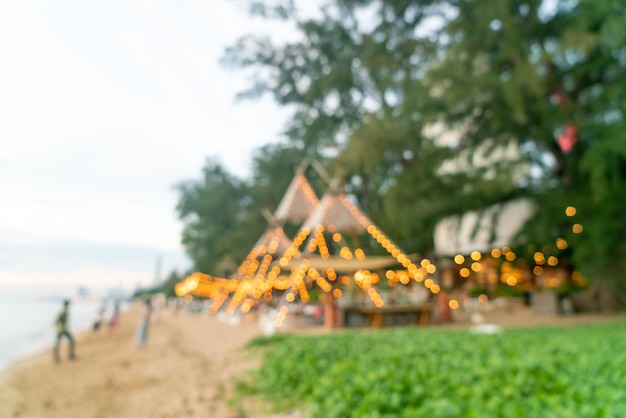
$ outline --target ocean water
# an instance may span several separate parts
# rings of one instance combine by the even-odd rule
[[[56,316],[62,308],[62,300],[17,298],[0,298],[0,370],[4,369],[12,362],[21,358],[41,352],[52,347],[55,341],[55,330],[54,323]],[[97,317],[98,311],[102,305],[101,301],[93,300],[76,300],[70,304],[69,329],[75,337],[80,332],[90,329]],[[61,354],[63,360],[66,356],[67,343],[64,341]],[[113,306],[110,303],[105,314],[105,320],[109,317]],[[79,355],[80,347],[76,347]]]

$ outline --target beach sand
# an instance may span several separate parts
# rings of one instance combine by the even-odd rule
[[[118,417],[149,418],[168,417],[256,418],[275,417],[257,400],[231,402],[235,380],[259,364],[259,359],[244,349],[245,343],[262,334],[254,315],[245,316],[239,325],[234,326],[204,314],[177,313],[167,310],[162,311],[157,322],[152,324],[148,346],[138,350],[133,344],[133,336],[139,316],[137,307],[133,307],[123,314],[119,328],[112,332],[86,333],[80,336],[77,343],[78,361],[53,364],[50,350],[33,357],[16,363],[0,375],[0,417],[15,418]],[[579,315],[568,317],[538,315],[527,309],[517,309],[513,311],[484,313],[486,322],[510,327],[524,325],[569,325],[597,323],[625,319],[623,315],[602,316],[596,315]],[[325,332],[322,327],[304,324],[293,324],[284,331],[311,332]],[[470,327],[470,322],[460,320],[448,327]],[[66,355],[66,345],[61,352]]]
[[[132,340],[138,321],[139,308],[133,307],[122,315],[119,327],[111,332],[105,329],[98,333],[86,333],[77,338],[77,362],[66,361],[67,346],[62,346],[62,363],[53,364],[51,350],[14,364],[0,376],[0,417],[79,417],[83,418],[94,417],[264,417],[263,413],[242,413],[239,406],[229,406],[229,398],[235,378],[259,362],[243,350],[244,345],[262,332],[252,317],[245,317],[238,326],[233,326],[206,315],[163,310],[156,322],[151,325],[148,345],[137,350]]]

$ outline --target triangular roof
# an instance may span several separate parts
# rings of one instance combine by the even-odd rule
[[[293,179],[278,206],[274,214],[274,218],[280,222],[290,221],[296,223],[302,223],[307,219],[319,203],[318,198],[301,170],[299,170]]]
[[[264,246],[268,248],[268,251],[271,246],[275,246],[275,249],[270,253],[275,253],[282,254],[291,245],[291,241],[285,234],[282,227],[276,226],[270,226],[261,236],[252,249],[258,249]]]
[[[368,226],[372,224],[368,217],[364,215],[360,209],[348,199],[345,193],[340,193],[329,190],[323,197],[320,203],[317,207],[306,220],[301,228],[306,228],[313,229],[319,225],[326,227],[333,226],[335,230],[339,232],[358,233],[364,232]]]

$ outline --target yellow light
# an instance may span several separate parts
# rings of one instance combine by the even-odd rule
[[[583,229],[582,225],[578,224],[574,224],[572,227],[572,231],[576,234],[582,233]]]
[[[428,264],[430,265],[426,266],[426,271],[430,274],[434,274],[436,271],[436,266],[432,264]]]
[[[435,282],[431,279],[427,279],[424,281],[424,285],[426,288],[430,288],[434,283]]]
[[[477,272],[481,271],[482,267],[480,263],[476,262],[475,262],[471,264],[471,269],[476,272]]]
[[[337,298],[341,297],[342,293],[342,291],[340,289],[336,288],[335,290],[334,288],[333,295],[336,299]]]
[[[478,299],[479,303],[485,303],[489,300],[488,299],[487,295],[483,294],[482,294],[478,296]]]
[[[471,254],[471,259],[475,261],[479,261],[481,258],[481,253],[477,251],[473,251]]]
[[[533,269],[533,274],[537,275],[538,276],[543,274],[544,272],[544,271],[543,267],[539,266],[535,266]]]
[[[376,229],[377,228],[373,225],[369,225],[367,228],[367,232],[370,234],[372,234]]]
[[[457,254],[454,258],[455,263],[459,265],[464,263],[465,259],[463,255]]]
[[[451,299],[448,303],[449,307],[453,310],[455,310],[459,308],[459,302],[457,300],[453,299]]]
[[[338,242],[342,241],[341,240],[341,234],[338,233],[334,233],[332,237],[333,241]]]
[[[515,286],[517,283],[517,279],[513,276],[508,276],[506,279],[506,283],[510,286]]]
[[[502,250],[502,254],[506,254],[505,255],[510,251],[512,250],[508,247],[503,247]]]
[[[385,274],[385,275],[388,280],[392,280],[395,276],[395,272],[391,270],[387,270]]]
[[[574,216],[576,213],[577,212],[575,207],[571,206],[568,206],[565,210],[565,214],[570,217]]]
[[[286,298],[287,302],[291,302],[290,303],[294,301],[295,299],[295,298],[294,294],[290,293],[289,292],[286,296]]]
[[[421,267],[426,268],[429,264],[430,266],[430,260],[426,259],[422,259],[420,263]]]
[[[436,284],[435,283],[432,287],[431,285],[430,291],[434,294],[438,294],[440,291],[440,286]]]
[[[374,301],[374,305],[379,308],[381,308],[384,304],[383,300],[381,299],[377,299]]]
[[[550,266],[556,266],[558,263],[558,258],[554,256],[550,256],[547,261]]]
[[[460,275],[465,278],[469,277],[470,273],[470,270],[467,268],[462,268],[460,271]]]
[[[502,255],[501,251],[497,248],[493,248],[491,252],[491,256],[494,258],[498,258]]]
[[[566,240],[562,238],[557,238],[556,243],[556,245],[559,250],[563,250],[567,248],[568,246],[568,244]]]
[[[516,254],[513,252],[511,251],[507,253],[505,257],[507,261],[512,261],[516,259]]]

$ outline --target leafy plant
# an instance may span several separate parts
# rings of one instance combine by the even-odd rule
[[[616,324],[565,328],[514,329],[495,335],[472,334],[462,331],[411,328],[387,330],[376,332],[346,332],[339,334],[316,336],[284,335],[267,348],[262,366],[249,377],[245,385],[247,394],[258,394],[271,401],[275,408],[284,410],[296,408],[306,412],[308,417],[487,417],[547,416],[562,417],[609,417],[626,416],[626,340],[622,337],[626,331],[626,322]]]

